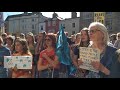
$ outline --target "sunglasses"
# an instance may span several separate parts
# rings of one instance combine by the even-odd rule
[[[51,39],[45,39],[45,41],[51,41]]]

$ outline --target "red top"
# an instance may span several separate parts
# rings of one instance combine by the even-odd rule
[[[50,59],[51,57],[51,60],[55,61],[55,55],[56,57],[55,50],[47,51],[47,49],[46,49],[44,50],[40,53],[40,58],[42,58],[42,65],[48,65],[50,63],[42,56],[45,52],[47,54]],[[59,64],[58,65],[59,67]]]

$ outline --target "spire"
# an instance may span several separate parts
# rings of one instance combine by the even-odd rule
[[[58,17],[58,14],[54,12],[52,18],[54,18]]]

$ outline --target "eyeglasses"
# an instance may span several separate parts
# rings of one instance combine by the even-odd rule
[[[89,30],[89,33],[96,33],[97,31],[101,31],[99,30]]]
[[[51,39],[45,39],[45,41],[51,41]]]

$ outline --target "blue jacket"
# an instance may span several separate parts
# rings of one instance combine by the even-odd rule
[[[107,45],[106,50],[103,56],[100,61],[106,68],[110,70],[110,75],[105,75],[104,73],[100,72],[99,73],[101,78],[106,78],[110,77],[113,72],[113,70],[112,70],[116,61],[118,61],[117,58],[116,53],[117,49],[113,47],[109,46],[108,47]]]

